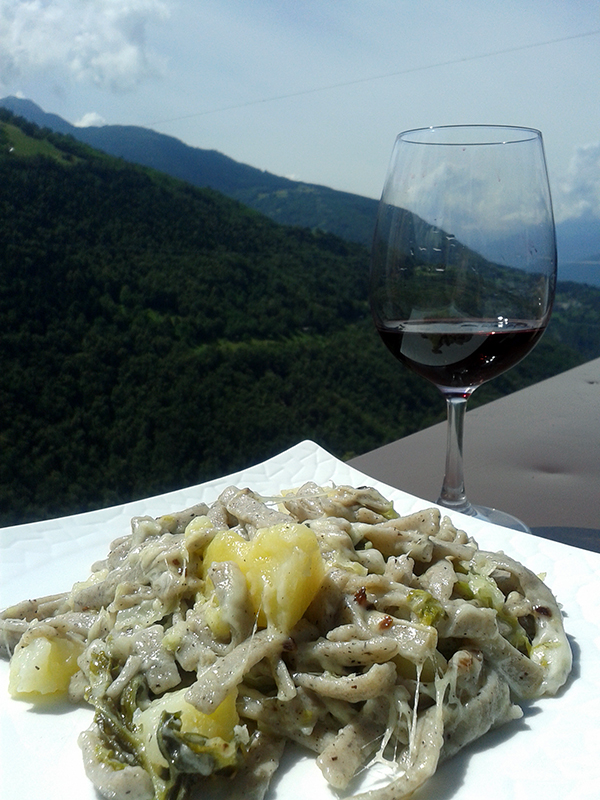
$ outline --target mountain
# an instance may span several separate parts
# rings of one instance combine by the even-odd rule
[[[257,463],[303,438],[313,439],[341,458],[367,451],[443,419],[444,407],[437,389],[396,363],[375,335],[367,304],[368,248],[320,231],[281,225],[212,189],[203,189],[97,151],[70,137],[48,131],[0,110],[0,525],[83,511],[194,484]],[[568,283],[560,286],[550,330],[529,358],[475,393],[472,405],[487,402],[600,355],[600,303],[600,290]]]
[[[341,457],[359,453],[437,420],[444,411],[435,390],[399,370],[378,340],[370,322],[367,300],[368,255],[366,248],[322,232],[283,226],[212,189],[199,189],[165,175],[103,154],[69,137],[43,130],[0,110],[0,525],[91,509],[194,484],[257,463],[304,438],[312,438]]]
[[[217,151],[191,147],[177,139],[142,127],[111,125],[83,128],[74,126],[55,114],[47,113],[30,100],[13,97],[0,99],[0,105],[38,125],[60,133],[67,134],[100,150],[131,162],[150,167],[200,187],[210,187],[240,201],[280,223],[327,231],[353,242],[359,242],[370,248],[378,202],[376,200],[322,186],[289,180],[238,162]],[[559,280],[581,282],[600,287],[600,221],[596,218],[586,216],[558,223]]]
[[[48,114],[31,101],[14,97],[0,98],[0,105],[41,127],[71,136],[115,157],[152,168],[200,187],[210,187],[259,211],[279,223],[327,231],[353,242],[360,242],[370,247],[378,201],[357,195],[338,191],[322,186],[289,180],[238,162],[216,151],[190,147],[177,139],[142,127],[113,125],[97,127],[76,127],[54,114]]]
[[[16,115],[20,116],[29,121],[33,122],[41,128],[47,128],[56,132],[73,135],[72,132],[75,127],[56,114],[48,113],[44,111],[32,101],[27,99],[9,96],[0,100],[0,106],[6,108]]]

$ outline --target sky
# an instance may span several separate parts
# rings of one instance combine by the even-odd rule
[[[230,157],[275,174],[375,198],[379,198],[394,140],[400,130],[446,124],[505,124],[535,127],[543,132],[556,220],[592,214],[600,219],[600,0],[0,0],[0,97],[17,94],[76,124],[122,124],[149,127],[200,148],[217,150]]]

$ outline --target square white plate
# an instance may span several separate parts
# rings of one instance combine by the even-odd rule
[[[575,652],[572,677],[558,697],[540,700],[525,707],[525,718],[491,733],[442,766],[419,796],[428,800],[470,800],[484,796],[486,800],[596,800],[600,795],[600,555],[485,523],[460,515],[451,515],[456,524],[475,537],[482,549],[502,550],[542,574],[564,608],[566,629]],[[105,556],[112,540],[129,532],[130,517],[146,514],[157,516],[204,501],[211,503],[227,485],[247,486],[268,496],[311,480],[321,484],[375,485],[403,514],[432,504],[377,482],[338,460],[312,442],[306,440],[279,455],[249,469],[201,485],[99,511],[0,530],[0,608],[4,608],[23,599],[68,590],[75,581],[85,579],[93,562]],[[91,723],[91,710],[68,707],[40,709],[10,699],[7,692],[8,666],[0,661],[0,783],[2,800],[96,800],[96,794],[84,773],[76,736]],[[313,759],[294,753],[286,758],[266,800],[295,800],[309,796],[314,800],[331,800],[340,796],[329,790]]]

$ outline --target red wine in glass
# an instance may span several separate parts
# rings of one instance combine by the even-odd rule
[[[419,323],[400,323],[396,325],[378,326],[379,335],[386,346],[395,357],[415,372],[441,388],[464,391],[468,395],[479,385],[499,375],[519,362],[533,347],[544,331],[545,326],[536,325],[530,321],[516,321],[504,325],[488,320],[462,322],[425,320]]]
[[[541,133],[535,129],[480,125],[431,128],[405,132],[396,138],[378,212],[371,261],[370,303],[375,325],[388,350],[403,364],[438,387],[447,401],[448,433],[445,476],[438,503],[451,509],[516,529],[529,530],[526,524],[502,511],[470,504],[464,488],[462,453],[463,428],[467,399],[478,386],[510,369],[530,352],[545,331],[551,314],[556,279],[556,249],[554,221]]]

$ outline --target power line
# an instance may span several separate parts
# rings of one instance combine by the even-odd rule
[[[546,46],[600,34],[600,30],[590,31],[590,32],[563,37],[530,44],[501,49],[482,54],[451,59],[426,65],[407,68],[393,72],[312,88],[226,106],[209,109],[182,116],[152,122],[146,124],[154,126],[247,107],[321,92],[404,75],[497,56]]]

